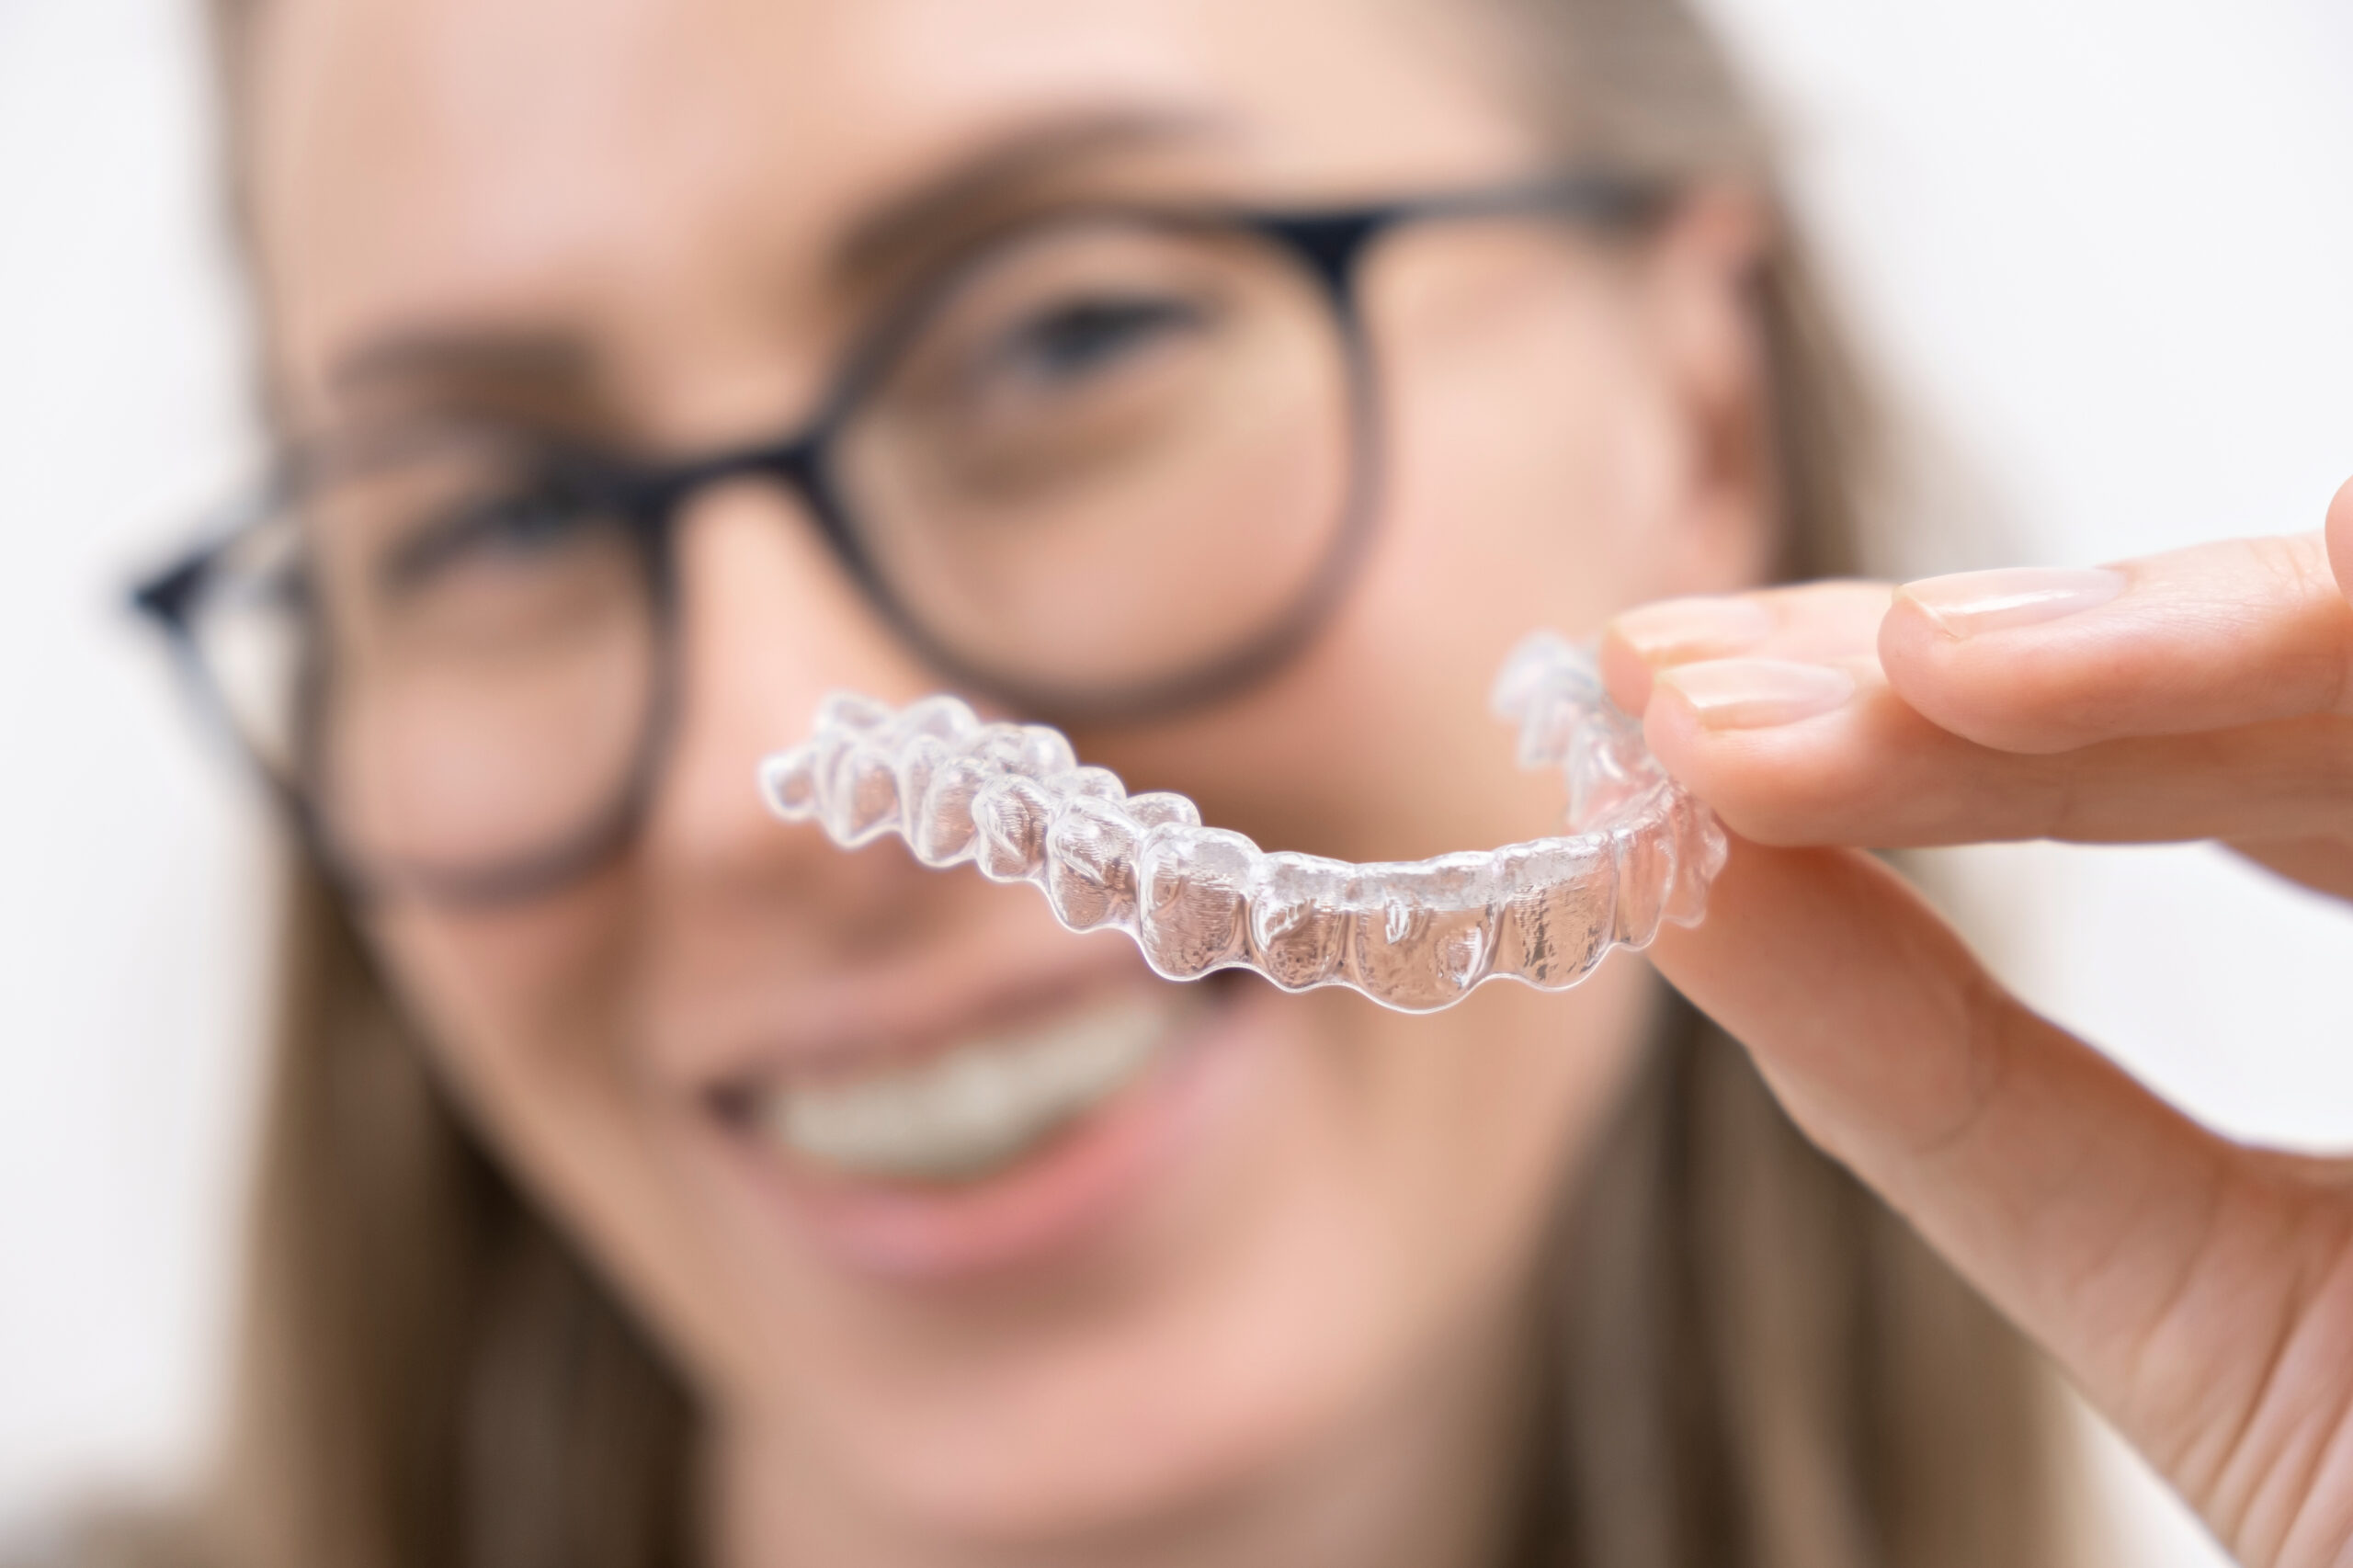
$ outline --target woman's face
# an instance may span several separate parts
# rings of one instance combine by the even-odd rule
[[[1036,1543],[1190,1509],[1406,1411],[1461,1443],[1501,1430],[1497,1389],[1543,1219],[1643,1034],[1649,983],[1622,955],[1566,997],[1494,984],[1448,1013],[1405,1017],[1343,992],[1155,981],[1127,941],[1064,934],[1033,892],[919,868],[895,838],[850,854],[763,811],[754,771],[835,687],[903,700],[941,685],[881,619],[782,489],[744,483],[704,495],[678,534],[684,713],[643,829],[613,861],[557,892],[494,909],[388,903],[371,933],[464,1101],[676,1357],[732,1450],[773,1459],[772,1488],[811,1532],[889,1517],[912,1531]],[[259,38],[254,176],[276,371],[295,424],[348,428],[498,407],[654,454],[738,446],[799,425],[894,278],[947,260],[934,218],[970,226],[1009,204],[1173,195],[1291,207],[1492,182],[1546,170],[1547,149],[1509,88],[1510,41],[1438,6],[1342,0],[864,0],[857,6],[728,0],[284,0]],[[1741,582],[1763,558],[1755,356],[1737,299],[1751,237],[1732,204],[1698,202],[1635,246],[1532,222],[1415,235],[1368,289],[1386,398],[1381,528],[1347,596],[1304,650],[1258,685],[1179,719],[1077,730],[1078,751],[1140,788],[1176,789],[1262,845],[1356,858],[1407,858],[1541,835],[1558,818],[1558,785],[1514,775],[1481,699],[1499,655],[1529,628],[1585,629],[1624,602]],[[765,1128],[860,1083],[888,1119],[949,1054],[980,1051],[1006,1071],[1110,1040],[1142,1062],[1077,1115],[939,1178],[920,1146],[837,1165]],[[906,248],[846,269],[846,247]]]

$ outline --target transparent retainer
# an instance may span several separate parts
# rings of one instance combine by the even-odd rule
[[[1241,834],[1203,825],[1194,803],[1175,792],[1128,793],[1112,771],[1079,765],[1065,736],[1048,726],[983,722],[957,698],[931,696],[896,710],[864,697],[835,693],[820,705],[811,740],[763,761],[759,787],[771,810],[789,822],[814,822],[846,849],[898,833],[924,865],[944,869],[970,859],[991,881],[1037,884],[1066,929],[1126,931],[1157,973],[1176,981],[1245,967],[1289,992],[1342,984],[1401,1012],[1430,1012],[1454,1004],[1483,981],[1506,976],[1544,990],[1566,989],[1591,972],[1612,945],[1646,946],[1663,920],[1696,925],[1727,846],[1714,815],[1674,783],[1646,751],[1638,724],[1608,700],[1590,653],[1547,631],[1526,638],[1502,666],[1490,702],[1496,716],[1518,725],[1520,767],[1562,768],[1568,785],[1567,835],[1412,862],[1358,864],[1260,847]]]

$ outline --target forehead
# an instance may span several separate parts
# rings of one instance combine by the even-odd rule
[[[674,335],[699,315],[754,312],[785,333],[823,313],[828,247],[895,199],[950,169],[1054,127],[1106,120],[1186,128],[1166,152],[1239,195],[1327,196],[1489,174],[1531,156],[1487,69],[1495,41],[1435,0],[278,0],[257,40],[253,149],[257,232],[284,369],[298,384],[377,331],[444,324],[605,321],[660,313]]]

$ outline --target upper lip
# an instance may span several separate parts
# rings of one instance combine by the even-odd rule
[[[984,954],[944,962],[937,953],[827,978],[767,1008],[756,1025],[680,1046],[671,1056],[698,1096],[726,1106],[775,1085],[850,1076],[926,1058],[991,1029],[1013,1028],[1062,1011],[1083,997],[1125,983],[1155,983],[1126,943],[1070,941],[1056,961],[1025,963],[1011,971],[991,969]]]

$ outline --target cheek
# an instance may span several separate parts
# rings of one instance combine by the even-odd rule
[[[1192,792],[1212,822],[1248,833],[1263,845],[1359,859],[1408,858],[1530,838],[1556,829],[1563,803],[1559,778],[1517,771],[1509,734],[1486,715],[1486,693],[1504,655],[1539,627],[1583,634],[1622,606],[1656,594],[1670,580],[1676,555],[1683,437],[1621,283],[1595,264],[1503,246],[1465,262],[1438,247],[1404,251],[1367,289],[1384,402],[1378,530],[1359,575],[1328,626],[1275,681],[1197,722],[1117,740],[1080,737],[1137,782]]]
[[[632,1183],[624,1173],[642,1166],[639,1099],[617,1021],[627,1010],[625,904],[599,881],[520,913],[463,915],[396,909],[378,921],[370,933],[410,1010],[418,1017],[437,1064],[474,1119],[525,1183],[574,1216],[608,1216]]]
[[[618,1079],[620,1057],[616,1024],[626,999],[630,897],[610,874],[515,911],[468,914],[395,906],[372,923],[370,936],[410,1006],[442,1048],[446,1065],[467,1092],[500,1100],[550,1081]]]
[[[1247,833],[1263,846],[1359,860],[1406,859],[1531,838],[1557,830],[1565,802],[1559,776],[1516,769],[1511,734],[1487,715],[1486,693],[1506,653],[1540,627],[1581,635],[1620,608],[1656,593],[1675,561],[1678,432],[1654,368],[1646,363],[1623,291],[1610,278],[1563,267],[1561,256],[1490,257],[1487,267],[1438,267],[1449,254],[1407,254],[1369,290],[1384,398],[1378,529],[1358,577],[1328,624],[1275,680],[1194,722],[1127,736],[1079,736],[1081,749],[1119,767],[1133,788],[1175,788],[1194,796],[1211,822]]]
[[[1387,538],[1380,583],[1423,622],[1457,635],[1475,628],[1506,643],[1541,623],[1575,634],[1654,589],[1669,559],[1688,439],[1620,281],[1597,262],[1565,265],[1558,253],[1495,258],[1483,271],[1400,302],[1390,313]]]
[[[1346,1043],[1363,1057],[1356,1066],[1366,1104],[1368,1144],[1382,1151],[1381,1207],[1401,1229],[1401,1250],[1417,1267],[1401,1283],[1451,1297],[1427,1304],[1433,1319],[1459,1315],[1464,1302],[1492,1299],[1525,1272],[1570,1167],[1577,1161],[1619,1094],[1639,1050],[1654,989],[1646,964],[1620,953],[1567,997],[1504,983],[1487,987],[1449,1013],[1422,1018],[1388,1015],[1361,1040]]]
[[[634,884],[616,869],[515,913],[457,915],[395,908],[373,922],[369,934],[406,1006],[418,1020],[435,1064],[511,1175],[564,1221],[572,1238],[651,1315],[693,1370],[715,1376],[709,1358],[732,1343],[713,1261],[695,1243],[694,1205],[675,1179],[676,1164],[662,1146],[665,1122],[654,1091],[633,1063],[627,1029],[638,1012]]]

